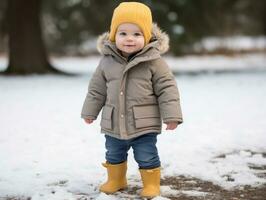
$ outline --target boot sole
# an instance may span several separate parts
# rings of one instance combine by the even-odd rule
[[[153,196],[155,197],[141,197],[142,200],[151,200],[157,196]]]
[[[129,187],[126,186],[126,187],[121,188],[113,192],[108,192],[100,190],[99,191],[104,193],[108,195],[116,193],[116,192],[125,190]]]
[[[150,200],[156,197],[160,196],[160,194],[153,196],[142,196],[140,197],[144,200]]]

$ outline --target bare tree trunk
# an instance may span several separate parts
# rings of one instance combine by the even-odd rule
[[[49,63],[44,44],[42,37],[40,18],[41,4],[41,0],[29,0],[25,1],[21,0],[8,0],[7,13],[7,23],[9,54],[9,62],[8,67],[5,73],[8,74],[30,74],[35,73],[39,74],[50,73],[55,73],[59,71],[55,69]]]

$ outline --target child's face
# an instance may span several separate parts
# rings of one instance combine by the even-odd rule
[[[131,54],[136,52],[140,50],[144,47],[145,43],[144,35],[143,34],[141,30],[137,25],[130,23],[124,23],[120,25],[119,25],[117,29],[115,37],[115,41],[116,47],[120,50],[121,50],[123,56],[127,57]]]

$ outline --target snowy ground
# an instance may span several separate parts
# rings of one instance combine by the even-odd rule
[[[206,51],[210,52],[214,51],[218,49],[224,49],[228,51],[232,50],[235,51],[242,51],[249,50],[247,51],[254,50],[265,50],[266,46],[266,37],[264,36],[259,36],[255,37],[236,35],[237,36],[223,37],[207,37],[198,42],[193,45],[195,51],[199,52]]]
[[[52,60],[57,66],[71,72],[77,72],[83,75],[73,77],[51,76],[6,77],[0,76],[0,199],[9,196],[32,197],[32,200],[75,200],[82,194],[91,199],[107,200],[138,198],[138,193],[125,196],[125,192],[117,195],[110,195],[100,194],[97,189],[99,184],[105,180],[105,169],[100,165],[104,160],[104,136],[99,134],[100,129],[98,120],[92,125],[86,125],[80,118],[81,107],[85,96],[88,82],[90,78],[89,72],[93,71],[99,58],[85,59],[79,59],[69,58]],[[238,70],[255,71],[247,73],[233,73],[207,74],[196,76],[177,76],[177,81],[180,90],[185,123],[174,131],[165,131],[158,139],[158,146],[161,158],[163,177],[183,175],[209,181],[228,189],[238,186],[247,185],[256,186],[266,183],[265,177],[258,176],[253,166],[265,166],[266,138],[266,64],[264,56],[260,55],[257,59],[245,57],[229,62],[226,58],[214,61],[215,58],[201,59],[191,57],[177,60],[168,58],[171,67],[183,65],[179,71],[186,70],[197,72],[210,68],[210,62],[217,69],[223,71],[236,63],[242,63],[237,66]],[[137,166],[130,151],[128,176],[130,187],[140,187],[140,179]],[[162,190],[162,196],[156,199],[169,199],[163,196],[171,194],[185,193],[189,196],[205,196],[205,193],[194,191],[179,191],[163,185]],[[6,59],[0,58],[0,69],[4,69]],[[258,173],[266,173],[262,168]],[[247,59],[251,65],[246,65]]]

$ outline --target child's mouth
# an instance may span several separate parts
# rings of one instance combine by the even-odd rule
[[[136,45],[123,45],[126,47],[134,47]]]

